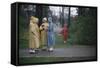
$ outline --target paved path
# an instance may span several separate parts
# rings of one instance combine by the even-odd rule
[[[29,54],[28,49],[19,49],[19,56],[22,57],[90,57],[90,56],[94,57],[96,54],[96,48],[93,46],[89,47],[91,46],[73,46],[73,47],[59,48],[54,49],[54,51],[53,52],[41,51],[40,51],[36,54]]]

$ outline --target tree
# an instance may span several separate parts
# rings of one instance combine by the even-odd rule
[[[77,44],[81,44],[84,45],[82,44],[87,45],[96,45],[97,37],[97,21],[96,23],[97,19],[96,21],[97,16],[96,18],[97,12],[96,14],[97,10],[98,9],[92,8],[78,8],[78,16],[77,21],[72,21],[70,28],[70,36],[76,45]]]

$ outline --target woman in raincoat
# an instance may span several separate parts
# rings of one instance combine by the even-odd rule
[[[63,37],[64,43],[66,43],[68,36],[68,29],[67,24],[64,24],[64,26],[61,32]]]
[[[38,24],[38,18],[37,18],[33,16],[31,16],[29,27],[29,48],[30,48],[29,52],[31,53],[35,53],[36,51],[36,49],[38,49],[40,45],[39,42],[39,28],[37,24]]]
[[[48,19],[49,26],[48,29],[48,37],[47,37],[48,39],[47,44],[48,42],[47,47],[48,45],[48,51],[53,51],[53,47],[55,44],[55,34],[54,29],[54,25],[52,21],[52,18],[50,16]]]
[[[43,18],[42,22],[43,22],[40,27],[41,39],[41,46],[42,44],[41,48],[43,49],[46,49],[47,45],[47,32],[49,24],[48,24],[46,16],[45,18]]]

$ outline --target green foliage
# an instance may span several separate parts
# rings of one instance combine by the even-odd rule
[[[19,30],[22,31],[25,29],[25,20],[23,16],[19,16]]]
[[[68,40],[71,40],[71,43],[78,44],[92,45],[96,45],[96,19],[94,17],[88,16],[79,16],[76,21],[71,22],[70,31],[70,39]]]
[[[26,28],[26,24],[25,20],[23,16],[19,16],[19,48],[28,48],[28,42],[29,38],[27,37],[29,37],[28,28]]]

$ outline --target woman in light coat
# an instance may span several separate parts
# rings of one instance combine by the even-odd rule
[[[29,48],[30,48],[29,52],[31,53],[35,53],[36,51],[36,49],[38,49],[40,45],[39,40],[40,36],[39,38],[39,28],[37,24],[38,24],[38,18],[37,18],[33,16],[31,16],[29,27]]]
[[[41,47],[42,49],[46,49],[47,45],[47,32],[49,24],[48,25],[47,18],[43,18],[42,22],[43,22],[40,27],[41,35],[41,44],[42,46]]]

